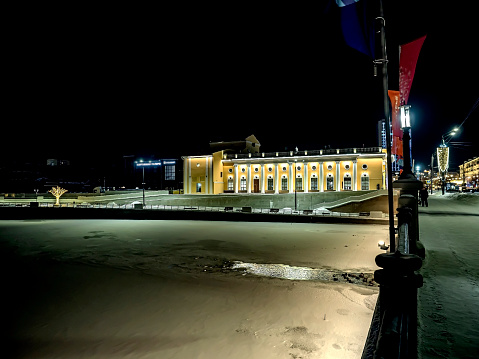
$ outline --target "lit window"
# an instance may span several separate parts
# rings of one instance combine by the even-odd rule
[[[274,189],[273,186],[273,178],[268,178],[267,183],[267,188],[270,192],[271,191]]]
[[[297,177],[295,183],[296,192],[297,191],[301,191],[303,189],[302,184],[302,179],[301,177]]]
[[[246,191],[246,178],[242,177],[240,181],[240,190],[242,191]]]
[[[369,190],[369,177],[367,175],[363,175],[361,178],[361,190]]]
[[[175,176],[175,165],[169,165],[165,166],[165,180],[169,180],[173,181],[176,179]]]
[[[202,192],[201,191],[202,186],[201,183],[197,183],[196,186],[196,192],[198,193]]]
[[[351,177],[349,176],[345,176],[344,179],[343,189],[346,190],[351,190]]]
[[[327,190],[334,190],[334,176],[330,174],[329,176],[328,174],[327,181]]]
[[[233,191],[234,189],[234,183],[233,178],[229,178],[228,181],[228,191]]]

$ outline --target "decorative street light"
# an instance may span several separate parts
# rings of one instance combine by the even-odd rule
[[[439,174],[441,178],[441,182],[442,194],[444,194],[445,190],[446,174],[448,170],[449,154],[449,148],[447,144],[458,131],[458,128],[455,128],[448,132],[447,132],[441,136],[442,140],[441,139],[441,144],[437,149],[438,174]]]
[[[410,105],[405,105],[400,107],[400,115],[401,127],[403,131],[403,147],[404,145],[403,151],[404,161],[403,170],[398,179],[402,179],[415,178],[411,168],[410,151],[410,130],[411,126],[410,119]]]

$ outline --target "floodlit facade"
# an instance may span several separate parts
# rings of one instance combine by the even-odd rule
[[[328,149],[324,150],[304,151],[240,153],[231,153],[225,150],[216,151],[210,155],[200,156],[182,156],[184,169],[184,194],[254,193],[263,194],[272,194],[304,192],[350,191],[386,189],[386,151],[379,147],[366,148]]]
[[[466,185],[467,188],[477,188],[479,179],[479,157],[475,157],[474,159],[466,161],[461,165],[459,166],[460,170],[460,177],[462,178],[462,182]]]

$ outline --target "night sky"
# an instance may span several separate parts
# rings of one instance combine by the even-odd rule
[[[326,0],[313,7],[262,6],[242,7],[236,4],[192,7],[184,5],[149,8],[83,8],[47,9],[19,16],[9,31],[6,72],[8,77],[2,125],[1,159],[61,158],[76,161],[106,161],[126,155],[162,158],[208,153],[208,141],[243,139],[255,133],[265,152],[289,149],[320,149],[326,147],[377,146],[377,125],[381,112],[381,95],[378,78],[373,77],[372,59],[346,46],[341,34],[337,9]],[[418,61],[409,99],[412,110],[412,155],[424,169],[441,139],[441,135],[463,121],[479,97],[477,38],[474,15],[460,4],[438,7],[437,1],[385,0],[386,31],[389,62],[389,89],[398,89],[398,45],[428,34]],[[473,144],[452,149],[452,168],[479,154],[476,134],[479,115],[477,110],[472,113],[455,140]]]

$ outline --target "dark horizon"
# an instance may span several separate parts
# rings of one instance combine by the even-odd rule
[[[4,117],[1,158],[4,163],[41,158],[54,158],[108,165],[125,155],[166,158],[206,153],[210,141],[242,140],[253,133],[261,142],[261,151],[279,151],[289,148],[307,149],[365,147],[377,146],[377,123],[381,118],[381,98],[378,77],[373,77],[372,59],[345,45],[342,37],[335,5],[324,15],[327,0],[315,11],[260,8],[252,12],[245,9],[225,9],[223,14],[202,9],[176,9],[172,6],[162,9],[163,21],[129,13],[130,22],[119,21],[114,16],[94,18],[85,26],[80,15],[28,23],[12,37],[11,63],[15,76],[6,99],[9,109]],[[479,97],[477,86],[479,60],[473,51],[474,33],[467,9],[436,4],[431,1],[385,1],[386,34],[389,64],[389,89],[398,89],[398,45],[428,34],[419,57],[409,99],[412,117],[412,156],[422,169],[428,168],[431,156],[444,134],[463,121]],[[451,168],[479,154],[474,128],[479,117],[476,109],[453,141],[471,144],[451,148]],[[55,126],[63,128],[56,134],[49,129]]]

